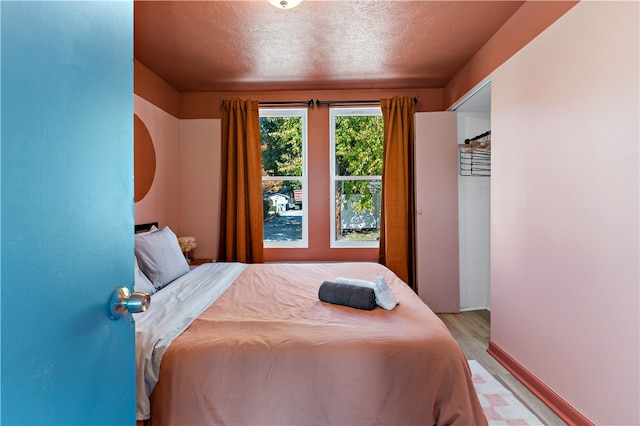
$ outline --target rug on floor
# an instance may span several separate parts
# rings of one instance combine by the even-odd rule
[[[536,426],[544,424],[521,403],[518,399],[475,360],[469,360],[469,365],[471,370],[473,382],[480,402],[488,421],[489,425],[509,425]]]

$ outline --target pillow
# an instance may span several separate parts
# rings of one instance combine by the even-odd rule
[[[140,269],[149,279],[154,287],[159,290],[177,278],[187,273],[190,269],[185,258],[182,253],[176,235],[166,226],[162,229],[152,233],[135,235],[135,253],[138,260]]]
[[[151,294],[153,294],[157,291],[150,281],[148,277],[140,270],[136,256],[134,256],[135,261],[134,266],[134,292],[141,292]]]

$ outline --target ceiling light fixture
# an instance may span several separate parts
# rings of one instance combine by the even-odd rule
[[[268,0],[271,4],[280,9],[291,9],[299,5],[302,1],[303,0]]]

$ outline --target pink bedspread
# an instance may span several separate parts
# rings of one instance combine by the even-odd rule
[[[446,327],[412,290],[385,267],[374,263],[328,263],[324,264],[250,264],[232,286],[179,337],[171,344],[162,361],[159,380],[151,397],[151,425],[379,425],[484,425],[486,421],[476,395],[465,356]],[[400,302],[393,311],[378,308],[368,311],[318,301],[318,289],[322,281],[343,277],[373,280],[376,274],[384,275]]]

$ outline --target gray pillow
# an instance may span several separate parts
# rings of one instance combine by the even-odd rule
[[[134,275],[134,292],[141,292],[150,294],[154,294],[157,290],[152,284],[147,276],[140,270],[136,255],[134,256],[135,260]]]
[[[149,279],[156,289],[160,289],[190,270],[185,258],[182,253],[176,236],[169,227],[165,227],[155,232],[147,234],[137,234],[134,236],[135,240],[135,253],[141,270]]]

